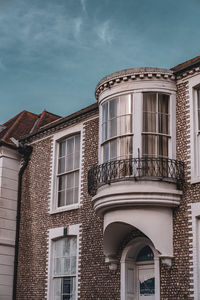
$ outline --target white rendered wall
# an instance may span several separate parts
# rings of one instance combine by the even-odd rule
[[[13,279],[14,265],[15,241],[16,226],[17,204],[18,177],[20,165],[20,157],[17,151],[10,149],[6,147],[2,146],[0,149],[0,300],[12,300]]]

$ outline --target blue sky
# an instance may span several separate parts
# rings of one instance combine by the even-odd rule
[[[169,68],[186,60],[200,55],[200,17],[200,0],[64,0],[0,0],[0,102],[1,106],[0,123],[4,122],[16,114],[25,109],[39,114],[43,109],[64,116],[95,102],[94,94],[95,86],[102,77],[110,73],[124,68],[150,66],[164,67]]]

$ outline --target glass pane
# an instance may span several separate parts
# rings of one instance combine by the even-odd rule
[[[65,189],[65,180],[66,176],[63,175],[58,178],[59,182],[59,185],[58,190],[60,191]]]
[[[69,238],[65,238],[64,240],[63,238],[63,250],[62,248],[63,252],[63,256],[65,256],[65,257],[70,255],[70,239]]]
[[[198,112],[198,129],[200,132],[200,109]]]
[[[65,191],[60,191],[62,192],[58,192],[58,207],[64,206],[65,204]]]
[[[200,132],[200,89],[198,89],[197,92],[197,98],[198,112],[198,129]]]
[[[56,299],[60,299],[58,300],[62,299],[60,298],[61,294],[61,279],[59,278],[57,278],[53,280],[54,286],[54,296],[56,296],[55,300]]]
[[[56,275],[60,275],[61,273],[61,259],[59,258],[55,258],[54,263],[54,274]]]
[[[156,156],[156,145],[157,137],[153,135],[143,135],[142,138],[142,152],[144,156]]]
[[[74,203],[77,203],[78,201],[78,196],[79,196],[78,192],[78,188],[75,188],[74,191]]]
[[[108,138],[109,138],[117,136],[117,118],[110,120],[108,123],[109,128],[107,129],[109,130],[108,134]]]
[[[75,169],[79,168],[80,160],[80,152],[75,152],[74,163],[74,169]]]
[[[108,102],[104,104],[103,103],[102,110],[102,123],[106,122],[108,119]]]
[[[62,255],[62,247],[63,243],[62,245],[62,239],[55,242],[55,246],[54,250],[55,248],[54,257],[61,257]]]
[[[74,204],[73,203],[73,189],[70,189],[66,190],[66,205]]]
[[[78,238],[75,237],[71,238],[71,254],[74,256],[76,256],[77,244],[77,239]]]
[[[75,186],[78,187],[79,185],[79,171],[76,171],[75,174]]]
[[[66,142],[64,141],[65,142],[61,142],[59,148],[59,157],[65,156],[65,154]]]
[[[117,140],[116,139],[110,142],[110,160],[118,158],[117,157]]]
[[[109,119],[111,119],[117,117],[117,108],[119,100],[120,99],[114,99],[110,101],[109,102]]]
[[[75,275],[76,273],[76,257],[72,257],[71,260],[71,275]]]
[[[158,112],[163,113],[169,114],[168,113],[168,107],[169,99],[169,95],[163,94],[158,94]]]
[[[75,138],[75,152],[79,152],[80,154],[80,135],[76,135]]]
[[[158,114],[158,131],[159,133],[168,134],[168,126],[169,122],[168,119],[168,115],[166,114]]]
[[[74,137],[70,138],[67,140],[67,155],[72,154],[74,151]]]
[[[129,95],[123,95],[125,96],[120,96],[120,115],[132,114],[130,113],[132,113],[131,96]]]
[[[65,171],[65,158],[60,158],[58,161],[58,174],[64,173]]]
[[[74,155],[72,154],[66,157],[66,171],[74,170],[73,169],[73,165]]]
[[[148,112],[143,112],[143,132],[156,132],[156,113]]]
[[[159,136],[158,139],[158,156],[164,157],[168,157],[168,137],[164,136]]]
[[[120,133],[121,135],[129,133],[133,132],[132,131],[132,116],[130,115],[126,115],[128,116],[123,116],[119,118],[120,124]]]
[[[137,256],[136,262],[137,261],[149,261],[154,259],[154,255],[150,247],[148,246],[146,246],[140,250]]]
[[[147,112],[151,112],[155,113],[156,111],[156,94],[154,93],[144,93],[143,96],[143,111]]]
[[[72,174],[68,174],[67,177],[67,188],[73,188],[74,186],[74,173],[70,173]]]
[[[70,294],[71,292],[71,278],[63,278],[63,294]]]
[[[128,159],[132,153],[132,137],[124,137],[120,139],[120,158],[124,159]]]
[[[109,160],[109,144],[108,143],[104,145],[103,146],[103,162],[105,162]]]
[[[70,259],[68,258],[64,258],[64,275],[70,275],[71,274],[70,265]]]
[[[107,123],[103,123],[102,126],[102,141],[103,143],[106,139],[107,141]]]

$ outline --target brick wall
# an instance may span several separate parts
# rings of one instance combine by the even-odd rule
[[[83,162],[82,182],[81,191],[82,204],[80,208],[75,210],[50,215],[48,212],[50,197],[50,188],[51,172],[50,165],[52,149],[51,139],[49,138],[37,142],[33,144],[33,150],[29,164],[24,175],[21,212],[21,225],[20,230],[19,253],[18,279],[17,286],[17,300],[40,300],[45,299],[45,290],[47,275],[47,258],[48,260],[47,247],[48,229],[73,224],[82,224],[81,258],[80,291],[80,300],[105,299],[114,299],[118,300],[120,298],[119,285],[120,280],[119,271],[115,274],[110,271],[108,267],[104,262],[102,232],[103,234],[103,220],[97,217],[93,210],[91,200],[87,192],[87,172],[97,161],[98,135],[98,119],[93,119],[84,123]]]

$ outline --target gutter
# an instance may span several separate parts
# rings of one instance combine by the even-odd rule
[[[15,248],[14,267],[13,286],[13,293],[12,300],[16,300],[17,281],[18,261],[19,240],[20,227],[21,209],[21,200],[22,184],[22,180],[24,172],[28,164],[30,156],[32,152],[32,147],[30,146],[21,146],[18,148],[18,152],[22,155],[22,165],[19,171],[18,178],[18,189],[17,204],[17,208],[16,227],[16,231]]]

